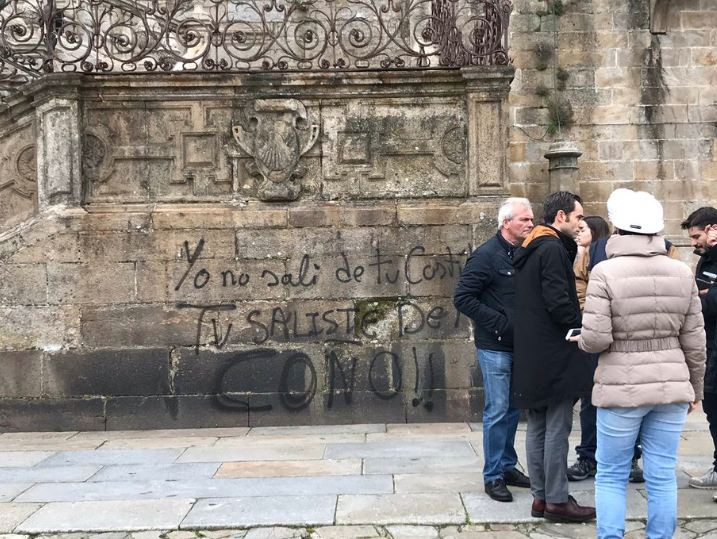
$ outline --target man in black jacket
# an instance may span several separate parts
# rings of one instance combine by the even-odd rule
[[[513,340],[514,286],[514,273],[512,262],[514,250],[525,238],[533,228],[533,214],[528,200],[523,198],[509,198],[501,206],[498,213],[499,230],[493,237],[473,251],[466,264],[455,293],[454,302],[457,309],[474,322],[474,337],[479,365],[482,373],[484,392],[483,435],[484,466],[483,473],[486,493],[495,500],[505,502],[512,501],[512,495],[506,485],[529,488],[529,479],[515,467],[518,459],[513,445],[520,412],[510,407],[510,392]]]
[[[573,263],[577,250],[576,238],[583,212],[580,198],[567,191],[549,194],[544,203],[544,225],[536,226],[514,255],[516,297],[515,328],[517,337],[514,348],[512,399],[514,407],[527,409],[527,426],[526,449],[533,498],[531,515],[559,522],[584,522],[595,518],[595,508],[580,506],[568,493],[567,463],[573,406],[577,398],[590,395],[592,384],[590,363],[575,344],[565,339],[570,328],[581,328],[581,318],[573,270]]]
[[[696,268],[696,280],[701,299],[707,343],[707,359],[704,383],[704,397],[702,405],[707,418],[711,435],[715,449],[713,467],[702,476],[689,479],[689,486],[694,488],[711,489],[717,489],[717,348],[715,343],[717,318],[717,285],[713,284],[717,275],[717,246],[711,247],[708,241],[706,228],[717,224],[717,209],[710,207],[702,207],[692,213],[681,223],[681,227],[688,231],[694,251],[700,258]]]

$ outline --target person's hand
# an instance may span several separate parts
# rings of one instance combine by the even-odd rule
[[[706,239],[707,244],[711,247],[717,245],[717,225],[713,224],[711,225],[707,225],[704,230],[707,235],[707,241]]]
[[[580,336],[578,335],[571,337],[569,339],[570,342],[575,342],[575,343],[579,342],[580,338]]]
[[[687,413],[689,414],[696,410],[698,410],[700,407],[700,401],[694,401],[696,402],[689,403],[688,411]]]
[[[700,296],[704,296],[708,294],[710,290],[709,288],[705,288],[707,289],[702,289],[698,292]]]

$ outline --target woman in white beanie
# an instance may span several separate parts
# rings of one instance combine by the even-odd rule
[[[618,233],[609,239],[606,249],[609,259],[593,268],[588,286],[581,334],[576,340],[583,351],[600,354],[594,378],[592,401],[597,408],[597,469],[596,484],[597,534],[600,539],[622,538],[624,534],[626,505],[626,489],[636,437],[640,433],[648,495],[647,538],[652,539],[672,537],[676,526],[677,492],[675,470],[680,433],[687,413],[695,408],[701,399],[705,359],[705,337],[698,291],[688,265],[667,257],[664,238],[658,235],[664,228],[662,206],[651,194],[618,188],[608,199],[608,214]]]

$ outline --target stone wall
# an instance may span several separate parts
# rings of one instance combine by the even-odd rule
[[[12,185],[37,185],[33,203],[5,215],[0,238],[0,370],[0,425],[7,430],[104,429],[365,422],[474,420],[480,417],[482,397],[469,324],[452,306],[452,294],[469,250],[495,232],[497,202],[504,193],[505,105],[512,69],[485,69],[430,72],[326,75],[244,75],[50,76],[33,85],[1,114],[0,127],[7,163],[24,163],[23,152],[36,155],[36,171]],[[17,196],[14,188],[0,191],[0,204]]]
[[[510,45],[516,72],[510,95],[509,190],[540,202],[548,190],[547,163],[543,156],[551,141],[558,138],[574,139],[583,153],[580,162],[580,190],[589,212],[605,215],[605,202],[612,189],[625,186],[654,193],[665,205],[668,234],[677,242],[686,243],[686,236],[679,230],[679,222],[697,206],[717,204],[717,127],[717,3],[712,0],[564,0],[557,3],[537,0],[514,0]],[[573,112],[572,127],[562,129],[562,133],[546,134],[547,126],[556,127],[547,107],[556,97],[571,104]],[[564,90],[559,89],[563,78]]]

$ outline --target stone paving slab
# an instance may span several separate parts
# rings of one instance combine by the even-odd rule
[[[311,539],[372,539],[382,537],[379,530],[372,526],[328,526],[316,528],[311,535]]]
[[[13,500],[17,496],[32,486],[32,483],[24,483],[18,482],[16,483],[0,483],[0,502],[8,502]]]
[[[482,473],[478,472],[472,472],[470,473],[452,473],[430,474],[426,473],[422,474],[398,474],[394,476],[395,492],[400,493],[442,492],[459,492],[484,491],[484,481]]]
[[[336,524],[453,524],[465,522],[465,513],[460,497],[456,494],[441,494],[398,494],[376,495],[343,495],[339,496],[336,512]]]
[[[216,478],[261,477],[289,477],[312,476],[353,475],[360,475],[362,471],[362,461],[358,459],[348,459],[344,460],[320,460],[298,461],[259,461],[231,462],[222,464],[216,474]]]
[[[186,529],[209,527],[230,526],[245,527],[267,525],[324,525],[333,523],[337,496],[268,496],[264,497],[246,497],[199,500],[181,523],[181,528]]]
[[[678,492],[678,515],[682,518],[717,518],[717,504],[713,498],[717,490],[691,489],[680,489]]]
[[[141,449],[165,449],[195,447],[209,447],[214,445],[220,439],[215,437],[179,437],[177,438],[152,438],[122,439],[110,440],[102,445],[102,450]]]
[[[242,437],[246,436],[250,429],[249,427],[215,427],[213,428],[176,429],[140,430],[108,431],[93,431],[77,433],[72,439],[77,440],[105,441],[109,440],[136,439],[184,438],[193,437]]]
[[[0,533],[11,533],[18,525],[29,517],[38,510],[42,506],[39,504],[13,503],[2,503],[0,506]]]
[[[33,466],[41,462],[54,454],[54,452],[46,451],[9,451],[0,453],[0,467],[4,468],[17,467],[25,468]]]
[[[432,527],[426,526],[398,525],[386,526],[386,529],[393,539],[410,539],[414,538],[429,539],[439,539],[439,533],[438,529]]]
[[[0,441],[0,452],[27,451],[48,451],[53,452],[73,450],[93,450],[98,448],[104,442],[100,441],[67,439],[69,440],[59,440],[51,439],[34,441],[30,439],[26,440],[19,440],[14,440]]]
[[[305,530],[300,528],[274,527],[269,528],[257,528],[249,530],[246,534],[244,538],[253,539],[303,539],[307,536]]]
[[[419,431],[417,432],[409,432],[405,433],[393,432],[366,434],[366,442],[405,442],[418,443],[442,441],[451,441],[458,442],[465,441],[481,447],[483,438],[482,433],[474,432],[441,432],[434,434]],[[520,446],[516,443],[516,450]]]
[[[49,431],[47,432],[7,432],[0,434],[0,443],[3,443],[7,441],[31,441],[35,442],[40,441],[57,441],[68,440],[78,434],[78,431],[67,431],[59,432]]]
[[[145,530],[150,529],[176,529],[192,507],[194,500],[175,500],[129,500],[106,502],[101,501],[62,503],[50,503],[41,508],[16,528],[15,532],[28,533],[87,531]]]
[[[358,434],[363,433],[386,432],[386,424],[346,424],[344,425],[327,425],[305,426],[287,426],[265,427],[255,427],[250,430],[248,436],[275,436],[280,435],[293,437],[307,435],[311,436],[316,435],[339,434],[354,433]]]
[[[219,467],[219,463],[188,463],[184,464],[144,465],[113,465],[104,467],[88,480],[93,482],[104,481],[161,480],[165,481],[174,480],[206,479],[213,477]]]
[[[428,441],[419,443],[402,442],[391,443],[387,442],[358,444],[353,443],[341,444],[329,444],[326,448],[325,458],[332,459],[359,458],[378,458],[399,457],[403,458],[422,457],[440,457],[446,459],[462,457],[475,457],[476,455],[469,443],[461,441]]]
[[[434,473],[440,472],[445,473],[470,473],[481,471],[483,466],[483,460],[474,454],[473,456],[463,457],[456,457],[448,459],[439,457],[395,458],[364,458],[364,474],[411,474]]]
[[[282,477],[225,479],[200,479],[176,481],[128,481],[72,483],[48,483],[35,485],[16,498],[17,502],[74,502],[96,500],[158,499],[167,498],[205,498],[278,496],[336,494],[377,494],[393,492],[393,481],[390,475],[357,476],[304,477],[288,478]]]
[[[432,435],[450,433],[470,433],[472,430],[467,423],[401,423],[397,424],[386,424],[386,433],[414,434],[427,434]]]
[[[529,489],[510,488],[515,501],[508,503],[498,502],[490,498],[483,492],[469,492],[461,494],[468,517],[472,523],[498,522],[538,522],[543,520],[530,516],[530,510],[533,499]]]
[[[101,466],[97,465],[79,466],[50,466],[26,468],[0,468],[0,482],[4,483],[21,482],[28,482],[32,483],[45,482],[54,482],[85,481],[100,470]]]
[[[126,464],[164,464],[174,462],[184,451],[177,449],[120,450],[100,450],[94,451],[62,451],[42,462],[41,466],[60,466],[97,464],[101,465]]]
[[[195,462],[216,462],[278,460],[302,460],[321,459],[324,455],[326,447],[322,445],[298,446],[290,445],[275,447],[266,447],[259,445],[255,445],[248,447],[231,447],[219,448],[215,447],[205,448],[188,448],[176,462],[182,463]]]
[[[298,435],[294,437],[282,436],[273,436],[269,435],[240,437],[224,438],[219,438],[215,445],[218,448],[247,448],[254,447],[277,448],[285,447],[288,448],[299,446],[314,445],[319,445],[331,443],[365,443],[367,434],[362,433],[326,433],[328,434],[308,435]]]

